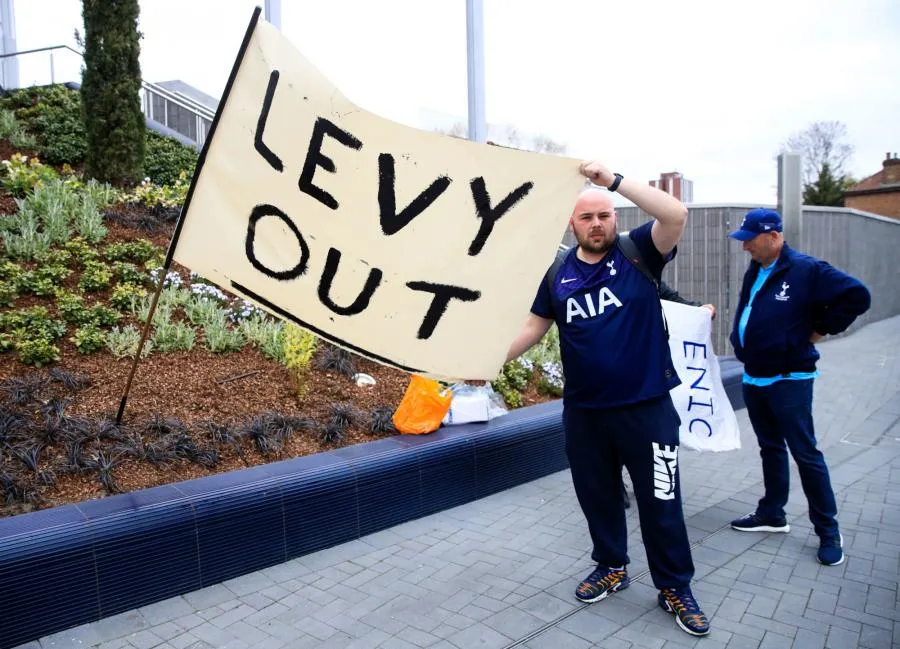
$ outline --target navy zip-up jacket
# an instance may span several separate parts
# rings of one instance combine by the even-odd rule
[[[760,269],[759,263],[752,260],[745,274],[730,340],[748,375],[758,378],[772,377],[793,372],[812,372],[820,355],[809,339],[814,332],[824,335],[840,334],[860,315],[869,309],[871,302],[870,292],[862,283],[821,260],[794,250],[785,243],[774,270],[754,298],[742,345],[739,336],[739,322]]]

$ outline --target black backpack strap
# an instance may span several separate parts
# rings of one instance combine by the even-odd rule
[[[568,250],[558,250],[554,260],[549,268],[545,277],[545,281],[547,282],[547,287],[551,295],[553,294],[553,284],[568,253]]]
[[[657,294],[660,295],[660,287],[659,282],[650,271],[646,265],[639,250],[634,242],[630,237],[628,233],[620,234],[617,238],[617,245],[624,256],[630,261],[632,265],[644,275],[654,286],[657,290]]]
[[[660,299],[660,309],[667,341],[669,338],[669,331],[667,322],[661,301],[661,291],[660,282],[651,272],[645,263],[639,249],[627,233],[621,234],[617,237],[617,245],[622,253],[637,270],[643,275],[653,284]]]

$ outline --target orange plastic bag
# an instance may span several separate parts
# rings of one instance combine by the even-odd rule
[[[418,375],[413,375],[402,400],[393,415],[392,420],[395,428],[401,433],[414,434],[420,434],[429,433],[439,428],[444,417],[450,408],[453,393],[448,388],[443,395],[440,384],[436,381],[422,377]]]

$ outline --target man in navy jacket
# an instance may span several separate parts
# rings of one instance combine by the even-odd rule
[[[747,213],[740,227],[728,236],[743,242],[743,249],[750,253],[751,261],[745,275],[730,339],[738,359],[744,363],[743,394],[749,416],[760,446],[765,492],[755,512],[731,522],[733,529],[744,531],[785,532],[790,530],[784,511],[789,491],[789,466],[786,445],[798,466],[802,487],[808,502],[810,519],[820,540],[818,559],[823,565],[838,565],[844,561],[842,541],[836,516],[836,501],[823,455],[816,445],[812,412],[813,380],[817,376],[816,363],[819,358],[815,343],[826,335],[841,333],[870,307],[870,293],[862,283],[825,262],[792,249],[783,240],[781,215],[771,209],[756,209]]]

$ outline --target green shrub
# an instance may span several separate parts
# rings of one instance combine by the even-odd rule
[[[192,349],[195,343],[196,335],[194,329],[184,322],[173,323],[169,321],[154,328],[152,339],[154,344],[154,348],[162,352],[169,352]]]
[[[72,165],[82,163],[85,159],[87,147],[85,131],[80,112],[80,108],[75,111],[71,111],[58,108],[50,108],[34,121],[34,127],[38,132],[39,152],[42,158],[50,164],[59,165],[66,163]],[[76,97],[77,93],[71,93]]]
[[[84,161],[86,146],[85,132],[81,117],[82,113],[80,93],[60,85],[44,87],[37,87],[13,91],[10,96],[2,100],[2,105],[14,111],[19,122],[35,135],[39,154],[49,163],[59,165],[64,163],[75,164]]]
[[[11,282],[16,282],[23,272],[24,272],[20,265],[7,260],[0,261],[0,280],[7,280]]]
[[[15,116],[14,112],[8,109],[0,109],[0,139],[4,138],[8,138],[16,132],[20,130],[21,126]]]
[[[284,322],[271,319],[260,313],[240,322],[238,328],[246,339],[256,347],[269,359],[284,363],[284,342],[286,326]]]
[[[138,239],[134,241],[115,243],[105,246],[103,253],[105,258],[111,261],[127,261],[139,264],[145,263],[158,253],[159,249],[151,242],[145,239]]]
[[[18,296],[18,290],[15,282],[11,281],[6,281],[0,280],[0,306],[12,308],[13,307]]]
[[[146,149],[144,163],[144,176],[157,186],[177,184],[181,173],[185,172],[188,178],[193,175],[199,154],[193,147],[184,145],[174,139],[163,136],[148,130],[146,136]]]
[[[64,249],[71,254],[74,259],[83,267],[92,262],[97,262],[99,259],[99,254],[96,249],[96,247],[91,245],[81,237],[77,237],[72,239],[64,245]]]
[[[82,325],[91,322],[92,316],[90,309],[86,305],[84,299],[81,295],[69,292],[63,292],[57,296],[56,302],[57,314],[67,322],[77,325]]]
[[[18,120],[26,124],[29,128],[34,118],[42,112],[48,106],[65,105],[73,100],[74,94],[76,102],[78,93],[61,84],[45,86],[34,86],[10,91],[6,97],[0,98],[0,107],[14,111]]]
[[[96,304],[90,310],[90,322],[96,326],[101,327],[109,327],[115,325],[122,316],[114,310],[101,304]]]
[[[15,148],[21,151],[34,152],[38,150],[38,142],[35,136],[23,130],[18,130],[9,137],[10,144]]]
[[[163,289],[160,295],[159,302],[172,308],[184,307],[194,299],[193,295],[189,291],[182,287],[174,285],[170,285]]]
[[[205,343],[208,349],[215,353],[221,353],[238,351],[243,348],[246,341],[240,329],[232,329],[228,327],[223,316],[223,318],[204,324]]]
[[[83,273],[79,281],[79,287],[85,291],[100,291],[109,287],[112,276],[111,270],[104,263],[88,261],[85,264]]]
[[[14,344],[20,362],[26,365],[33,365],[39,368],[43,366],[59,360],[60,358],[60,350],[45,339],[39,338],[33,339],[21,339]]]
[[[85,132],[82,120],[81,94],[62,85],[46,86],[13,91],[8,97],[2,100],[2,105],[14,110],[17,118],[28,130],[36,136],[41,157],[51,164],[76,164],[84,161],[86,146]]]
[[[128,195],[126,199],[130,202],[142,203],[148,207],[175,207],[183,205],[190,183],[190,177],[183,171],[173,184],[160,186],[145,180],[135,188],[134,192]]]
[[[119,359],[127,357],[133,358],[137,352],[137,349],[140,342],[141,332],[134,325],[129,325],[121,328],[115,327],[105,335],[105,342],[108,350]],[[153,340],[148,338],[145,343],[142,349],[141,356],[143,358],[149,355],[153,349]]]
[[[28,157],[16,152],[7,160],[2,161],[0,172],[0,184],[11,194],[16,197],[23,197],[36,188],[41,186],[58,178],[57,172],[50,166],[43,164],[38,157]]]
[[[108,231],[103,222],[103,218],[94,202],[88,195],[84,195],[81,204],[74,214],[74,226],[80,236],[84,238],[87,242],[96,244],[100,241],[107,235]]]
[[[44,232],[40,231],[36,223],[32,221],[27,223],[16,232],[5,230],[2,234],[7,256],[13,259],[32,260],[49,252],[51,245],[50,237]]]
[[[34,306],[29,308],[0,313],[0,329],[12,334],[18,339],[43,339],[49,341],[53,341],[59,338],[64,334],[66,326],[64,322],[53,318],[46,307],[40,306]]]
[[[120,311],[124,312],[133,308],[145,298],[148,293],[144,288],[128,283],[116,285],[108,300],[112,306]]]
[[[528,381],[532,374],[532,363],[520,359],[516,359],[507,363],[503,367],[500,375],[495,381],[491,382],[492,388],[503,397],[508,407],[513,408],[521,407],[524,403],[522,392],[527,386]]]
[[[93,179],[89,179],[87,183],[83,186],[84,193],[91,198],[94,203],[99,209],[103,209],[122,200],[124,196],[123,192],[113,187],[107,183],[101,183]]]
[[[56,295],[61,286],[61,282],[72,273],[70,270],[64,266],[51,265],[47,266],[41,266],[34,270],[23,272],[20,276],[18,282],[20,289],[32,294],[39,296],[47,296]]]
[[[204,326],[214,323],[220,323],[224,326],[227,320],[227,311],[219,307],[218,303],[214,301],[195,297],[191,301],[184,305],[185,314],[193,325],[198,326]]]
[[[5,353],[10,351],[14,349],[14,339],[12,335],[7,333],[0,333],[0,353]]]
[[[104,333],[94,325],[88,324],[76,330],[70,340],[81,354],[88,354],[98,352],[104,347],[105,341]]]
[[[37,256],[33,260],[42,266],[45,265],[68,267],[72,258],[71,253],[61,248],[55,248],[45,253]]]
[[[112,266],[112,271],[114,276],[118,282],[135,285],[140,285],[149,279],[144,272],[137,268],[134,264],[126,262],[114,262]]]

